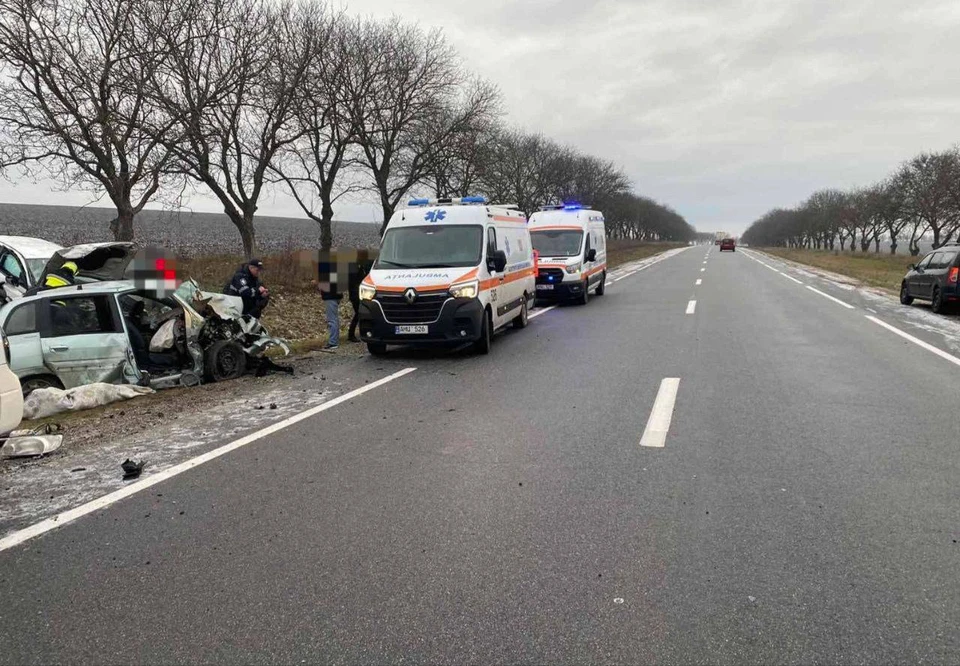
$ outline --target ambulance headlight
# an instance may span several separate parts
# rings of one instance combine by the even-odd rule
[[[479,291],[479,283],[477,280],[452,285],[449,290],[450,295],[455,298],[476,298]]]
[[[361,284],[359,288],[359,296],[360,300],[371,300],[375,297],[376,291],[376,287],[365,284]]]
[[[582,266],[582,262],[577,262],[577,263],[566,266],[566,271],[568,274],[572,274],[576,273],[580,270]]]

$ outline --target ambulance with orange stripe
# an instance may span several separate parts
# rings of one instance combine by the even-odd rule
[[[528,226],[533,244],[538,256],[538,268],[536,282],[536,298],[543,301],[572,299],[583,304],[588,302],[591,290],[598,296],[604,295],[607,271],[605,222],[602,212],[585,209],[579,204],[569,203],[559,205],[545,206],[531,216]]]
[[[425,346],[472,344],[478,353],[488,353],[495,331],[509,324],[524,329],[535,297],[535,271],[531,240],[525,215],[514,207],[488,205],[483,197],[466,197],[459,199],[415,199],[392,216],[386,228],[376,263],[360,286],[359,333],[372,355],[384,354],[389,344]]]

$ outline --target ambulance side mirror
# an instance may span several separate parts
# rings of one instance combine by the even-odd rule
[[[594,249],[590,249],[587,253],[586,257],[586,261],[591,262],[595,261],[596,259],[596,250]]]
[[[506,252],[500,250],[489,251],[487,262],[488,268],[497,272],[503,272],[507,263]]]

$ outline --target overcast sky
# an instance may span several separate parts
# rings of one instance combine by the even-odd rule
[[[887,175],[898,163],[920,151],[947,148],[960,139],[960,2],[931,0],[872,2],[669,0],[627,2],[571,0],[504,2],[486,0],[354,0],[345,5],[352,13],[401,19],[443,28],[469,68],[501,86],[509,121],[621,164],[632,179],[636,191],[673,206],[700,230],[738,232],[772,206],[796,204],[818,187],[867,185]],[[85,195],[50,193],[47,186],[0,184],[0,201],[74,204],[87,200]],[[264,214],[298,214],[287,197],[275,196],[260,207]],[[341,217],[371,218],[375,211],[352,207],[339,212]],[[198,210],[221,211],[215,203],[196,198],[190,203]]]

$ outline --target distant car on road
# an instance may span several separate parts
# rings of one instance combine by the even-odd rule
[[[938,314],[944,312],[949,305],[960,299],[960,288],[958,288],[958,276],[960,276],[960,244],[949,243],[925,255],[922,260],[915,265],[911,264],[907,273],[901,283],[900,302],[905,305],[909,305],[916,299],[929,300],[933,311]]]
[[[721,240],[719,239],[715,239],[714,243],[719,246],[721,244]]]
[[[61,246],[42,239],[20,236],[0,236],[0,304],[21,297],[25,291],[39,282],[47,263],[54,254],[63,249]]]
[[[735,251],[735,240],[730,238],[726,238],[719,241],[721,253],[723,250]]]

